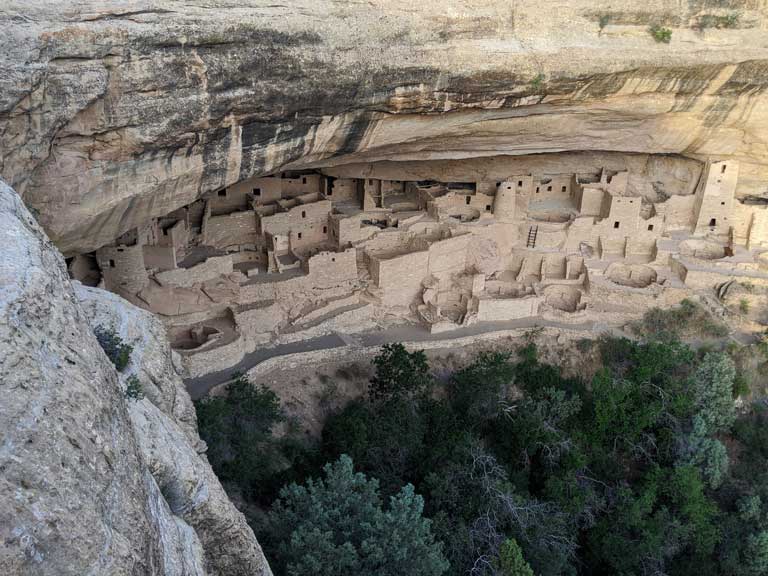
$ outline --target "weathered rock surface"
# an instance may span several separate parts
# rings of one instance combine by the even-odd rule
[[[442,0],[424,3],[401,0],[374,0],[363,3],[310,0],[275,3],[270,0],[220,0],[183,4],[167,0],[74,1],[10,0],[0,10],[0,172],[38,212],[51,237],[66,254],[91,250],[144,221],[189,203],[205,192],[278,168],[385,160],[444,159],[570,151],[609,151],[682,154],[695,158],[732,158],[741,161],[738,195],[763,193],[768,170],[768,23],[765,0],[691,0],[549,1]],[[731,10],[741,15],[736,29],[694,29],[701,15]],[[672,28],[671,44],[656,43],[647,30],[652,22]]]
[[[0,181],[0,238],[4,256],[0,264],[0,447],[0,574],[81,575],[268,575],[272,574],[250,529],[228,499],[206,460],[196,452],[201,448],[191,403],[174,369],[163,331],[157,320],[110,293],[78,287],[76,297],[62,258],[11,189]],[[128,369],[118,376],[93,335],[90,322],[109,325],[135,346]],[[141,400],[127,400],[124,394],[125,380],[130,374],[138,377],[147,396]]]

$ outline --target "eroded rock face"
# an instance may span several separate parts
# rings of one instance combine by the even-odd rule
[[[128,403],[128,412],[139,450],[173,515],[191,530],[200,543],[209,573],[225,575],[270,575],[269,569],[262,555],[261,550],[243,516],[232,504],[207,461],[199,453],[206,448],[198,435],[194,407],[172,360],[172,353],[162,323],[150,313],[137,308],[113,293],[76,284],[75,291],[93,327],[100,326],[113,328],[123,341],[134,345],[130,365],[119,375],[125,386],[127,378],[137,376],[145,398]]]
[[[212,574],[271,575],[270,570],[250,529],[230,501],[199,450],[203,446],[197,434],[193,408],[172,363],[162,327],[150,315],[108,293],[79,287],[77,297],[68,279],[63,260],[11,188],[0,182],[0,241],[4,247],[0,267],[0,453],[0,574],[82,575],[86,574],[203,576]],[[93,335],[90,322],[111,326],[135,346],[128,369],[118,376]],[[125,399],[124,388],[129,374],[138,377],[147,395],[142,401]]]
[[[43,225],[65,253],[90,252],[140,223],[187,204],[204,193],[252,176],[280,169],[379,160],[448,159],[495,155],[571,151],[609,151],[682,154],[699,159],[710,156],[742,162],[738,195],[763,193],[768,141],[768,38],[764,3],[757,0],[732,1],[728,7],[741,15],[738,29],[694,30],[700,15],[725,8],[707,1],[677,3],[622,0],[600,13],[592,0],[561,1],[555,10],[538,0],[508,1],[446,0],[419,4],[404,0],[341,4],[327,0],[298,0],[281,4],[266,0],[214,0],[196,6],[167,1],[72,2],[12,1],[0,9],[0,172],[40,214]],[[647,30],[651,21],[669,26],[673,32],[671,44],[655,43]]]

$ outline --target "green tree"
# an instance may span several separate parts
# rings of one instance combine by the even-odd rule
[[[449,385],[449,392],[451,403],[456,413],[462,416],[465,420],[465,425],[471,427],[477,427],[487,420],[496,417],[503,408],[503,402],[508,395],[510,386],[513,382],[515,372],[514,367],[509,360],[509,354],[499,353],[481,353],[473,363],[454,374]]]
[[[402,344],[397,343],[383,345],[381,352],[374,359],[375,374],[370,383],[369,395],[372,400],[381,401],[406,397],[411,397],[427,393],[432,383],[428,364],[423,350],[408,352]]]
[[[327,459],[336,459],[342,454],[351,454],[363,471],[376,477],[384,493],[388,495],[397,492],[403,484],[417,481],[423,456],[427,449],[424,444],[427,422],[420,404],[401,397],[395,397],[386,402],[374,404],[366,403],[352,403],[339,413],[330,417],[323,432],[323,447]]]
[[[717,525],[717,508],[714,502],[706,496],[698,470],[690,466],[682,466],[677,468],[653,468],[641,479],[636,482],[634,488],[624,487],[617,491],[618,504],[612,513],[602,518],[590,535],[590,545],[598,563],[602,563],[610,567],[609,573],[647,575],[664,573],[670,562],[684,551],[686,559],[709,558],[721,537]]]
[[[283,421],[285,417],[275,393],[265,387],[253,385],[244,377],[240,376],[227,386],[224,395],[206,397],[195,404],[197,413],[200,436],[208,445],[207,455],[213,469],[222,480],[236,483],[248,500],[267,497],[278,488],[272,484],[275,480],[274,476],[285,467],[278,442],[271,433],[274,426]]]
[[[307,481],[305,486],[292,484],[282,489],[270,513],[266,541],[274,550],[274,567],[292,576],[337,576],[342,573],[363,576],[401,576],[407,574],[439,576],[449,568],[442,552],[442,545],[434,541],[429,520],[422,517],[423,501],[410,484],[406,486],[383,507],[376,480],[354,472],[352,460],[344,454],[338,461],[324,466],[324,478]]]
[[[500,548],[498,562],[498,570],[499,576],[534,576],[534,573],[530,566],[523,557],[522,551],[515,539],[507,539],[502,544]]]
[[[692,386],[694,397],[694,408],[697,418],[701,420],[706,433],[712,434],[729,429],[735,420],[735,409],[732,393],[736,372],[734,364],[730,357],[724,353],[708,353],[696,370],[692,380]]]

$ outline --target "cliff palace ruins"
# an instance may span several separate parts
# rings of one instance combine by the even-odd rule
[[[209,194],[187,206],[127,232],[110,245],[70,259],[70,275],[86,284],[101,285],[162,317],[191,377],[235,365],[245,354],[282,336],[300,339],[314,327],[327,326],[346,315],[354,315],[356,329],[400,321],[418,322],[434,333],[485,322],[506,322],[533,316],[560,322],[609,321],[657,306],[671,305],[696,292],[703,296],[728,290],[734,282],[762,286],[768,283],[768,205],[735,197],[739,163],[714,159],[705,163],[679,158],[663,164],[683,176],[653,183],[629,170],[602,169],[585,173],[512,173],[495,181],[449,181],[394,179],[396,162],[376,178],[363,173],[377,172],[372,165],[296,171],[248,179]]]

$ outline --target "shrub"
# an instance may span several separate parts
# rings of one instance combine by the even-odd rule
[[[663,43],[670,44],[672,35],[672,30],[668,28],[658,25],[654,25],[649,28],[649,32],[654,39],[658,43]]]
[[[741,15],[737,12],[731,12],[725,15],[706,14],[699,17],[698,24],[698,28],[702,30],[709,28],[718,28],[716,29],[726,28],[730,29],[739,27]]]
[[[736,375],[733,382],[733,391],[732,395],[734,399],[741,397],[745,397],[749,395],[751,391],[749,380],[743,371],[737,371]]]
[[[423,517],[423,498],[415,494],[412,485],[407,485],[383,507],[377,481],[354,471],[352,460],[344,454],[338,461],[324,466],[324,479],[309,479],[304,486],[292,484],[282,489],[278,500],[269,515],[267,542],[275,548],[274,562],[278,572],[282,569],[291,575],[334,576],[341,574],[354,574],[360,576],[400,576],[404,574],[417,574],[425,576],[439,576],[449,568],[442,552],[442,544],[435,541],[431,531],[431,522]]]
[[[127,380],[126,384],[125,397],[134,400],[138,400],[144,397],[143,390],[141,384],[139,380],[135,375],[131,375]]]
[[[581,338],[576,341],[576,347],[578,351],[582,353],[586,353],[590,351],[593,347],[596,341],[589,338]]]
[[[728,330],[724,325],[713,319],[707,311],[700,305],[688,299],[683,299],[678,307],[669,309],[652,308],[645,313],[641,321],[632,323],[631,328],[635,334],[651,340],[671,341],[677,339],[686,334],[702,334],[707,336],[719,338],[728,335]]]
[[[375,374],[370,383],[369,394],[372,400],[388,400],[418,395],[427,392],[432,384],[432,380],[427,362],[425,353],[421,350],[409,353],[401,343],[384,344],[380,353],[374,358]]]
[[[531,80],[530,86],[532,90],[536,92],[540,92],[543,88],[544,76],[543,74],[539,73]]]
[[[748,300],[744,298],[742,298],[739,302],[739,311],[743,314],[747,315],[750,309],[750,305]]]
[[[610,22],[611,18],[612,17],[608,14],[601,14],[598,21],[600,30],[604,29]]]
[[[97,326],[94,330],[95,335],[102,349],[118,371],[123,371],[130,361],[130,357],[133,350],[133,346],[124,342],[112,327]]]

